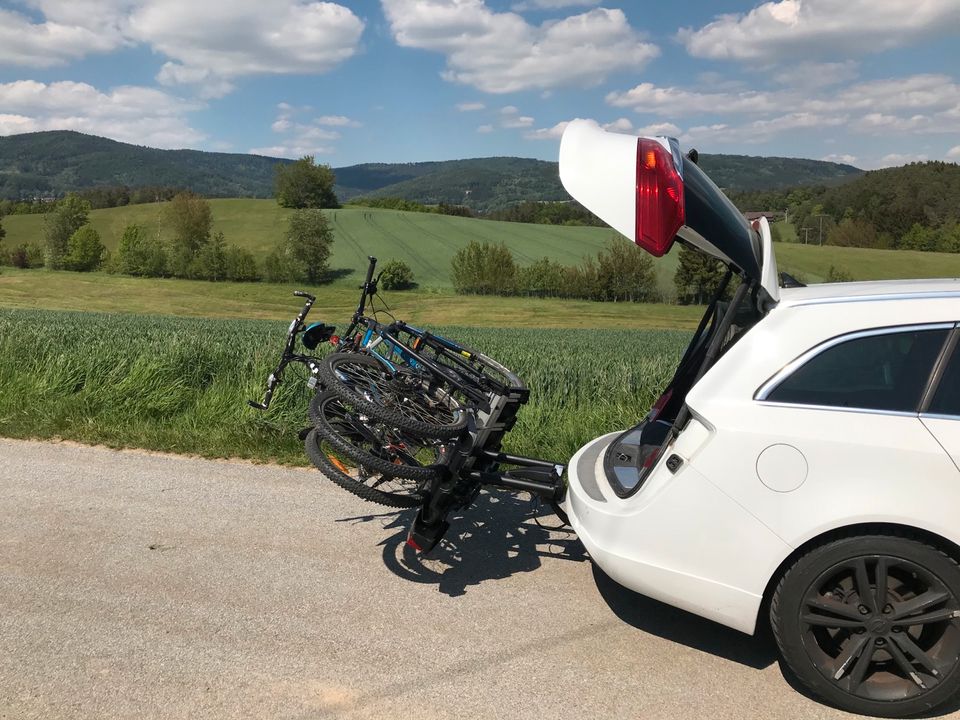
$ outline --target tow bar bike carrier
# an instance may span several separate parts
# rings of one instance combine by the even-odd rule
[[[305,320],[316,299],[308,293],[297,291],[293,295],[305,298],[305,305],[290,325],[279,365],[269,376],[263,402],[247,401],[252,408],[263,411],[269,408],[275,389],[282,381],[284,369],[291,363],[304,364],[309,371],[307,386],[316,391],[319,386],[319,357],[295,352],[297,339],[311,351],[321,342],[329,341],[339,350],[364,350],[350,336],[362,325],[367,324],[366,339],[371,335],[369,328],[378,328],[389,346],[393,346],[403,358],[435,371],[442,370],[415,349],[400,342],[393,334],[397,332],[418,333],[421,339],[438,339],[470,357],[483,357],[506,381],[489,382],[486,391],[470,390],[450,377],[446,378],[472,399],[467,426],[457,439],[443,446],[440,462],[433,466],[438,472],[436,478],[420,489],[422,501],[406,542],[418,551],[427,552],[439,542],[449,527],[447,519],[450,513],[467,507],[485,486],[529,493],[549,503],[561,519],[567,520],[558,506],[565,492],[564,475],[565,465],[541,459],[507,454],[502,451],[503,440],[515,424],[519,410],[529,399],[529,389],[516,374],[494,361],[453,342],[414,328],[399,320],[385,326],[363,315],[368,299],[376,296],[379,277],[373,275],[377,260],[371,256],[359,304],[343,340],[334,334],[335,327],[317,323],[306,325]],[[299,434],[303,440],[311,428],[307,428]]]

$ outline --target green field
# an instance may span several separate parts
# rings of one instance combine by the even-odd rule
[[[299,286],[262,283],[219,283],[172,279],[150,279],[92,273],[4,268],[0,272],[0,307],[72,310],[235,319],[240,318],[291,320],[303,303],[291,294]],[[460,325],[478,327],[611,328],[695,328],[703,308],[663,304],[595,302],[536,298],[461,296],[450,292],[406,291],[382,293],[393,311],[401,319],[425,325]],[[335,284],[311,289],[318,298],[310,317],[341,325],[353,314],[359,294],[356,285]]]
[[[353,272],[338,279],[338,285],[356,286],[370,253],[383,259],[402,259],[410,265],[422,289],[450,288],[449,268],[453,254],[471,240],[505,243],[522,265],[545,256],[566,264],[575,264],[603,248],[615,234],[607,228],[565,227],[499,222],[430,214],[363,208],[328,210],[335,236],[331,268]],[[842,268],[857,280],[925,277],[960,276],[960,254],[889,251],[779,243],[775,246],[781,269],[803,277],[808,282],[823,282],[831,266]],[[211,201],[215,231],[222,231],[229,242],[247,247],[261,260],[281,238],[291,211],[281,208],[272,200],[224,199]],[[167,238],[163,215],[164,204],[148,204],[93,211],[90,218],[109,250],[115,249],[126,224],[141,223],[148,231]],[[42,240],[43,216],[4,216],[3,225],[7,232],[6,247]],[[673,280],[679,251],[675,249],[656,263],[659,287],[667,298],[674,296]]]
[[[234,457],[299,464],[307,463],[295,432],[305,425],[307,389],[293,377],[278,390],[272,410],[264,415],[247,407],[244,401],[261,396],[264,380],[278,358],[286,328],[285,322],[254,320],[218,320],[30,310],[0,310],[0,436],[65,439],[123,447],[136,447],[215,457]],[[564,461],[582,444],[598,434],[637,423],[669,380],[689,333],[674,331],[565,330],[441,328],[442,332],[481,349],[516,370],[530,385],[533,394],[509,437],[508,450]]]

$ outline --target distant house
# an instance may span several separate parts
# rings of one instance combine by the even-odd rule
[[[785,211],[772,211],[756,211],[744,212],[743,214],[748,221],[758,220],[762,217],[766,217],[769,223],[781,221],[785,219]]]

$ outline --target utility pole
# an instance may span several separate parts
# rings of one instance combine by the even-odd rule
[[[818,243],[821,247],[823,244],[823,218],[829,215],[821,213],[813,216],[814,217],[819,218],[819,226]]]

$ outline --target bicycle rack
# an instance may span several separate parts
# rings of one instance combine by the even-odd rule
[[[531,493],[555,505],[561,501],[565,491],[563,477],[565,465],[541,459],[508,454],[501,451],[503,439],[516,423],[519,410],[529,399],[529,391],[520,379],[514,376],[512,386],[506,394],[494,396],[487,407],[476,412],[464,433],[456,444],[446,449],[446,462],[441,465],[442,475],[430,488],[408,534],[407,543],[419,552],[428,552],[441,540],[449,527],[447,516],[452,511],[467,506],[484,486],[489,486]],[[502,465],[517,466],[506,470],[501,470]]]

